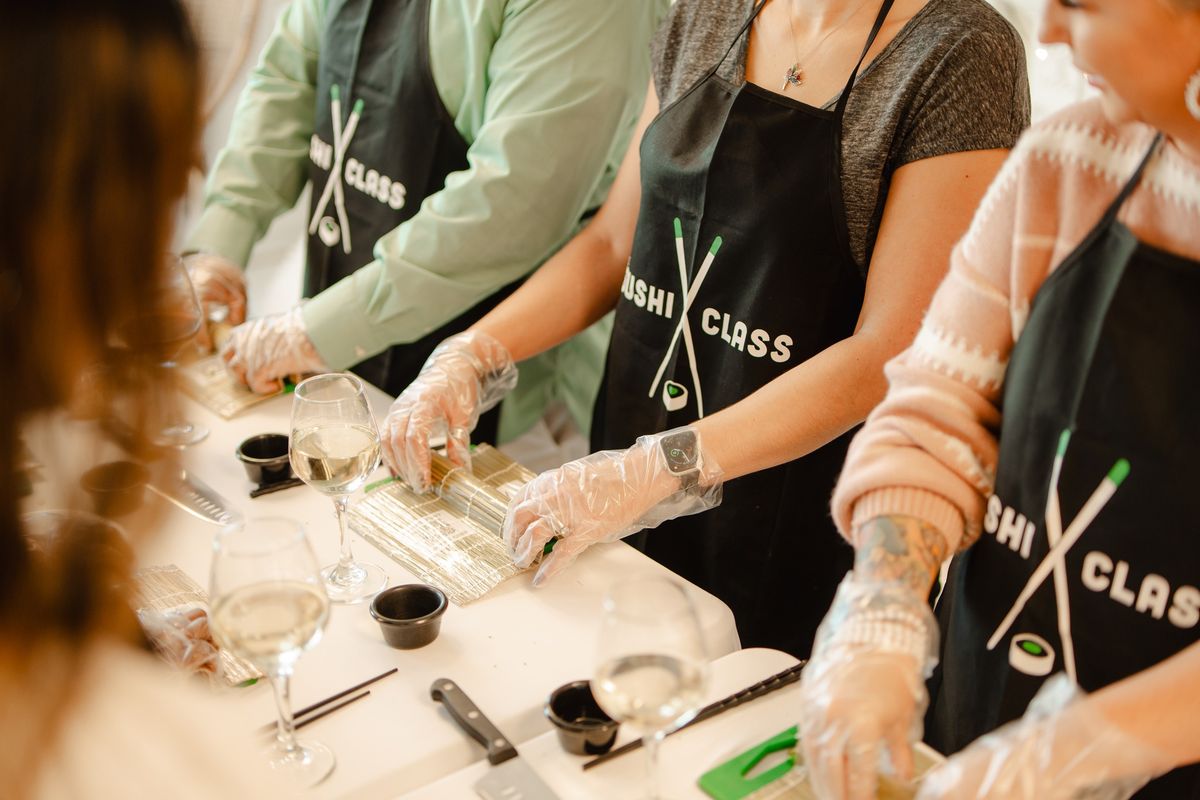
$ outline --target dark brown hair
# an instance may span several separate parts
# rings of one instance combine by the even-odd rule
[[[84,645],[122,625],[122,565],[105,556],[96,537],[81,529],[62,539],[51,558],[30,551],[22,527],[17,468],[20,430],[33,419],[79,403],[81,386],[95,392],[99,384],[80,380],[86,374],[107,376],[101,384],[121,387],[128,412],[125,445],[139,451],[137,428],[148,423],[154,381],[136,349],[113,347],[119,325],[137,318],[143,326],[156,324],[137,312],[150,306],[168,245],[171,217],[197,147],[199,73],[197,49],[179,0],[38,0],[6,7],[0,31],[0,73],[5,79],[6,114],[0,129],[0,342],[6,367],[0,397],[0,703],[6,710],[0,776],[6,795],[28,792],[36,756],[55,733]],[[86,398],[98,422],[114,418],[110,391]],[[153,330],[140,330],[136,340],[153,341]]]

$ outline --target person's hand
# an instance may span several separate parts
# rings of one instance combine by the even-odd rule
[[[138,617],[145,635],[164,659],[172,666],[185,671],[215,674],[218,664],[219,650],[211,635],[206,611],[200,607],[163,613],[146,609],[138,610]]]
[[[265,394],[282,389],[282,379],[290,375],[324,372],[329,370],[307,334],[300,306],[290,311],[253,320],[239,326],[233,330],[221,353],[227,367],[238,381],[245,384],[256,393]]]
[[[695,429],[684,428],[641,438],[628,450],[598,452],[537,476],[516,495],[508,509],[502,533],[516,564],[524,568],[535,562],[551,539],[558,539],[551,553],[543,560],[533,582],[537,586],[567,567],[583,550],[596,543],[612,541],[645,528],[653,528],[667,520],[713,508],[721,503],[722,471],[712,458],[705,454]],[[662,447],[662,440],[681,435],[694,442],[696,472],[689,476],[673,475]]]
[[[1125,800],[1165,769],[1166,757],[1106,719],[1063,673],[1047,680],[1024,717],[983,736],[923,779],[917,800],[1068,800],[1085,796],[1089,800]]]
[[[385,463],[416,492],[427,492],[431,485],[430,440],[445,437],[448,458],[458,465],[469,468],[469,436],[483,413],[498,404],[517,384],[517,369],[510,354],[500,342],[484,333],[469,331],[446,339],[433,351],[417,377],[394,402],[382,427],[382,446]]]
[[[233,263],[219,256],[203,253],[193,253],[184,257],[183,261],[200,303],[204,318],[197,340],[206,352],[211,352],[213,345],[209,335],[207,323],[209,319],[219,315],[218,308],[225,308],[224,318],[217,321],[233,326],[244,322],[246,314],[246,289],[243,271]]]
[[[851,574],[842,583],[829,612],[819,628],[813,654],[801,678],[801,724],[806,764],[817,795],[825,800],[870,800],[875,799],[882,755],[887,754],[894,777],[903,782],[913,778],[912,744],[921,738],[923,714],[928,702],[924,681],[936,663],[937,626],[925,600],[904,585],[865,582]]]

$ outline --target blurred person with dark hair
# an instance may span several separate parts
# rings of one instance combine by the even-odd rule
[[[4,797],[164,797],[263,796],[264,789],[236,738],[237,726],[223,723],[211,700],[137,649],[141,636],[128,602],[130,551],[112,523],[83,512],[73,470],[112,446],[100,433],[118,430],[129,457],[144,461],[156,456],[143,445],[166,392],[139,343],[156,341],[155,316],[149,314],[170,234],[167,223],[195,154],[198,120],[198,68],[195,44],[177,0],[92,0],[13,5],[0,29],[0,71],[8,80],[11,114],[0,132],[0,337],[7,361],[0,410],[0,707],[4,708],[0,779]],[[37,427],[67,444],[45,462],[48,492],[63,510],[49,532],[34,533],[33,516],[22,517],[20,469],[26,458],[20,434]],[[66,419],[68,409],[86,421]]]

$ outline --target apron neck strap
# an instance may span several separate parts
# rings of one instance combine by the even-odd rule
[[[883,26],[895,0],[884,0],[878,13],[866,43],[854,68],[838,100],[836,107],[836,114],[839,118],[843,115],[851,92],[863,63]]]
[[[1140,162],[1135,171],[1109,206],[1102,218],[1101,224],[1106,226],[1114,222],[1124,204],[1138,186],[1151,159],[1157,150],[1164,137],[1162,133],[1158,133]]]
[[[757,0],[751,12],[731,41],[726,50],[721,57],[708,71],[702,80],[706,80],[712,77],[725,62],[736,45],[747,32],[754,21],[765,6],[768,0]]]

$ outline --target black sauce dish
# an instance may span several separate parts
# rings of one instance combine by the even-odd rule
[[[438,588],[423,584],[407,584],[386,589],[375,596],[370,607],[370,614],[379,624],[384,638],[389,646],[399,649],[417,649],[434,641],[440,632],[441,620],[448,607],[447,596]]]

